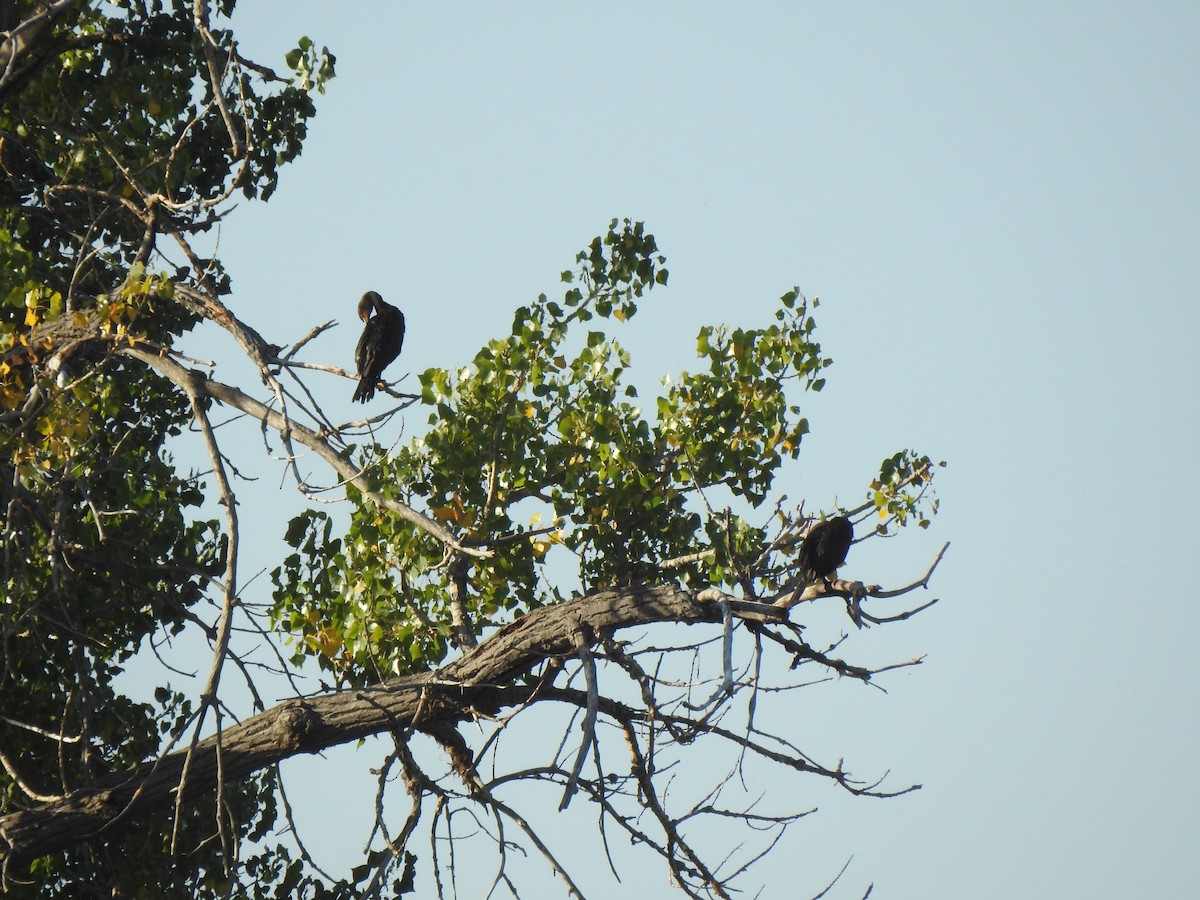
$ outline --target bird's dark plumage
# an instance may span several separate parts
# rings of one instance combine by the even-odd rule
[[[385,302],[376,291],[367,291],[358,304],[358,315],[366,323],[356,348],[355,359],[360,380],[352,401],[365,402],[373,398],[377,384],[383,371],[400,353],[405,335],[405,317],[399,309]]]
[[[839,516],[817,524],[810,529],[801,544],[799,552],[799,562],[806,579],[813,580],[828,578],[844,562],[853,537],[853,528],[848,516]]]

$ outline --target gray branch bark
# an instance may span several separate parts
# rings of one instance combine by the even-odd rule
[[[719,623],[723,615],[720,604],[670,585],[599,593],[535,611],[495,633],[465,656],[436,672],[400,678],[371,688],[290,700],[221,732],[221,769],[226,779],[239,779],[294,755],[313,752],[397,728],[425,730],[455,725],[474,709],[493,712],[522,701],[508,686],[548,658],[575,654],[580,624],[586,622],[592,635],[658,622]],[[186,749],[85,786],[57,800],[0,817],[0,866],[5,871],[22,861],[59,851],[136,820],[141,812],[173,803],[187,754]],[[215,735],[198,743],[191,751],[184,799],[191,799],[216,789],[218,778],[217,739]],[[765,605],[755,611],[757,617],[782,621],[787,613]]]

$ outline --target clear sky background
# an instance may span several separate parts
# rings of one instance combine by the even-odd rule
[[[1195,644],[1200,633],[1192,520],[1197,504],[1200,310],[1200,5],[1193,3],[694,3],[347,4],[243,1],[234,24],[250,57],[276,65],[301,34],[336,52],[338,76],[321,99],[306,148],[269,204],[235,211],[221,233],[220,252],[236,280],[232,306],[271,341],[290,342],[329,317],[342,323],[307,356],[349,366],[358,330],[354,302],[369,287],[405,309],[410,335],[395,373],[464,365],[487,338],[506,333],[514,307],[557,287],[557,275],[613,216],[645,220],[667,256],[672,278],[616,336],[631,350],[642,395],[691,362],[700,324],[768,325],[778,296],[793,285],[820,299],[818,337],[834,363],[825,392],[804,402],[813,430],[781,490],[818,508],[857,504],[883,457],[908,446],[950,463],[936,481],[943,508],[930,532],[872,544],[852,556],[845,575],[892,585],[920,576],[943,541],[953,542],[932,586],[942,603],[910,622],[854,636],[846,656],[878,662],[929,653],[925,665],[882,678],[887,694],[854,684],[793,694],[787,714],[811,725],[807,745],[858,773],[924,784],[924,790],[892,801],[833,797],[801,778],[773,783],[823,811],[797,826],[760,873],[767,898],[816,893],[852,854],[854,863],[829,896],[896,898],[1185,898],[1200,880],[1200,719]],[[301,771],[304,835],[325,865],[344,872],[368,833],[376,756],[344,751]],[[297,502],[287,486],[265,510],[261,566],[278,564],[276,524]],[[647,858],[640,895],[674,896],[661,864]],[[258,452],[258,473],[273,493],[281,467]],[[329,409],[349,400],[350,382],[328,380]],[[586,853],[577,841],[559,849],[568,864]],[[270,589],[263,578],[247,591],[261,599]]]

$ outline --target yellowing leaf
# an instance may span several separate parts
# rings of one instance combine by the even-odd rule
[[[475,522],[475,514],[465,509],[458,495],[454,494],[451,499],[451,503],[445,506],[433,508],[432,512],[435,518],[442,522],[469,527]]]
[[[431,511],[435,519],[444,523],[458,522],[461,517],[460,511],[452,506],[434,507]]]
[[[28,308],[26,314],[24,324],[29,327],[36,325],[39,321],[36,309]]]
[[[315,634],[305,635],[304,640],[309,649],[331,659],[343,645],[341,639],[326,628],[322,628]]]

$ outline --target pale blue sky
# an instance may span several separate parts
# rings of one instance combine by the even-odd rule
[[[357,330],[353,304],[370,287],[405,309],[410,334],[398,372],[463,365],[486,338],[505,333],[515,307],[554,285],[576,250],[615,216],[645,220],[668,258],[672,279],[617,336],[632,351],[642,392],[689,363],[701,323],[766,324],[778,295],[793,285],[821,298],[818,337],[835,362],[826,392],[805,404],[814,431],[782,490],[815,506],[856,501],[883,456],[909,446],[951,463],[937,478],[943,511],[931,532],[861,549],[846,574],[892,584],[920,574],[944,539],[954,543],[933,585],[943,602],[913,622],[856,636],[847,652],[878,661],[929,653],[926,665],[882,680],[890,694],[846,686],[795,695],[790,715],[812,723],[811,741],[858,772],[924,783],[924,791],[893,801],[833,799],[802,779],[786,784],[800,806],[823,806],[761,871],[769,898],[815,893],[852,853],[855,862],[830,896],[896,898],[1191,897],[1200,872],[1196,639],[1200,628],[1190,524],[1196,504],[1200,235],[1200,6],[1190,3],[869,3],[341,4],[243,0],[235,24],[251,57],[274,63],[304,33],[336,52],[338,76],[320,101],[306,150],[266,207],[242,207],[223,228],[220,251],[235,279],[234,308],[273,341],[289,342],[328,317],[343,323],[311,355],[349,366]],[[370,825],[328,808],[314,767],[308,838],[343,872]],[[341,753],[333,793],[364,791],[362,816],[369,816],[371,780],[350,775],[379,761]],[[645,896],[673,896],[657,863],[649,860]],[[275,487],[278,465],[264,459],[258,471]],[[329,383],[330,409],[351,389]]]

